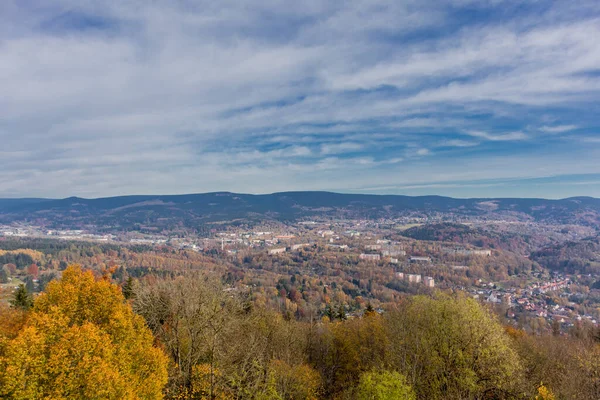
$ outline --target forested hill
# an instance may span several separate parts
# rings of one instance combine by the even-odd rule
[[[596,236],[578,241],[571,241],[548,247],[532,253],[531,259],[551,269],[569,273],[600,274],[600,236]]]
[[[491,218],[512,218],[522,220],[593,225],[600,224],[600,198],[579,197],[558,200],[536,199],[460,199],[437,196],[419,196],[344,194],[325,192],[286,192],[261,195],[239,194],[224,192],[183,195],[143,195],[88,199],[73,197],[62,199],[0,199],[0,223],[19,221],[34,221],[70,225],[74,223],[99,225],[130,225],[138,223],[155,224],[161,220],[168,220],[170,224],[193,226],[208,222],[240,220],[258,221],[267,219],[276,220],[292,220],[324,215],[349,218],[371,218],[394,217],[409,214],[471,216],[487,216]]]

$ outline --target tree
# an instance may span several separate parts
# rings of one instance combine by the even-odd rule
[[[220,282],[204,276],[190,274],[179,278],[147,282],[135,290],[133,308],[146,319],[148,325],[155,335],[159,339],[174,362],[174,368],[170,371],[171,383],[171,391],[194,392],[193,379],[194,368],[201,364],[209,365],[209,375],[208,396],[213,399],[225,378],[215,372],[220,368],[221,354],[235,344],[227,343],[228,333],[234,330],[235,316],[241,321],[244,311],[241,303],[224,290]]]
[[[363,317],[329,324],[324,324],[316,330],[317,337],[311,341],[310,358],[314,366],[321,374],[323,378],[323,388],[325,397],[331,398],[355,385],[362,373],[379,367],[386,362],[386,352],[388,345],[382,317],[376,312]]]
[[[505,397],[514,390],[515,376],[520,376],[521,364],[518,356],[511,346],[510,339],[496,318],[473,299],[464,295],[452,296],[438,294],[435,298],[415,296],[401,306],[400,311],[389,313],[386,317],[388,333],[391,345],[391,362],[400,371],[404,373],[420,398],[434,399],[457,399],[462,398]]]
[[[269,371],[274,381],[278,393],[282,399],[307,400],[317,399],[321,382],[319,374],[307,364],[291,365],[281,360],[272,360]]]
[[[24,327],[18,335],[7,344],[5,353],[0,359],[0,397],[21,399],[30,398],[53,398],[162,399],[162,389],[167,380],[166,358],[162,351],[152,346],[153,338],[142,317],[135,315],[124,299],[118,287],[105,280],[96,280],[91,272],[84,272],[78,267],[67,267],[61,280],[49,282],[46,292],[38,297]]]
[[[39,274],[39,268],[37,264],[33,263],[29,265],[27,269],[27,274],[31,276],[33,279],[37,279]]]
[[[347,319],[345,309],[343,304],[340,304],[338,308],[337,317],[342,321]]]
[[[26,289],[29,293],[33,293],[35,289],[35,282],[34,284],[33,279],[31,276],[27,276],[24,280]]]
[[[131,298],[133,296],[134,292],[134,283],[133,279],[130,275],[122,288],[122,292],[124,296],[127,300]]]
[[[32,295],[28,291],[24,284],[20,284],[13,296],[13,298],[10,302],[13,307],[19,308],[25,310],[30,309],[33,303]]]
[[[416,397],[414,392],[403,375],[395,371],[370,371],[362,374],[358,385],[354,392],[356,400],[415,400]]]
[[[555,396],[553,394],[546,386],[542,385],[541,384],[538,388],[538,393],[535,398],[535,400],[555,400]]]

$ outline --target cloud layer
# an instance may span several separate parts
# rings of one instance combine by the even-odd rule
[[[0,5],[0,196],[90,197],[139,193],[185,193],[223,190],[258,193],[288,190],[368,191],[386,193],[436,193],[465,196],[510,195],[557,197],[576,194],[600,196],[598,179],[581,178],[600,174],[600,19],[600,4],[596,1],[453,0],[445,2],[429,0],[328,2],[312,0],[301,2],[270,0],[254,3],[237,2],[105,0],[101,2],[84,0],[30,1],[7,0]],[[528,185],[530,179],[542,179],[543,185]]]

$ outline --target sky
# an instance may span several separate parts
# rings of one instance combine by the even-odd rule
[[[293,190],[327,190],[336,192],[415,195],[434,194],[462,197],[560,197],[600,195],[600,1],[482,0],[301,1],[55,0],[1,0],[0,5],[0,197],[98,197],[133,194],[171,194],[221,191],[265,193]]]

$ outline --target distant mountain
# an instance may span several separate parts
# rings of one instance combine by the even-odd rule
[[[600,226],[600,198],[578,197],[559,200],[535,199],[461,199],[438,196],[418,196],[343,194],[327,192],[286,192],[261,195],[239,194],[224,192],[211,193],[182,195],[143,195],[88,199],[73,197],[62,199],[0,199],[0,223],[19,221],[41,224],[50,227],[71,227],[91,225],[126,230],[135,227],[152,227],[160,229],[171,229],[179,227],[197,228],[215,222],[238,222],[287,221],[320,216],[352,218],[383,218],[405,216],[435,216],[450,220],[454,217],[476,216],[493,219],[497,218]]]

